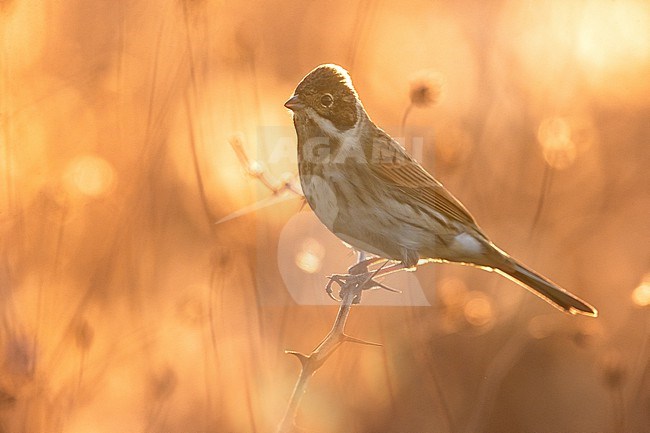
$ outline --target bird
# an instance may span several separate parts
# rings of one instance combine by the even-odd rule
[[[426,262],[449,262],[472,266],[498,273],[514,281],[564,312],[597,317],[597,309],[515,259],[494,244],[483,231],[463,204],[457,199],[396,141],[370,119],[354,87],[349,73],[341,65],[323,64],[310,71],[299,83],[284,106],[292,112],[297,139],[298,167],[300,183],[307,202],[320,221],[341,240],[358,250],[412,269]]]

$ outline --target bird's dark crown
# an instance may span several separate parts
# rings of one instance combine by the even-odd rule
[[[331,121],[338,130],[343,131],[353,128],[358,120],[357,103],[357,95],[347,71],[338,65],[326,64],[317,67],[304,77],[297,87],[295,93],[303,102],[307,106],[313,109],[318,115]]]

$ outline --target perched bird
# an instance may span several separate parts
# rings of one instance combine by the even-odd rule
[[[343,241],[358,249],[386,259],[397,261],[408,269],[426,261],[461,263],[495,271],[519,283],[561,310],[574,314],[597,316],[597,309],[517,261],[493,244],[480,228],[466,208],[391,137],[371,121],[354,89],[348,72],[338,65],[326,64],[317,67],[305,76],[284,106],[292,110],[297,137],[299,176],[306,200],[322,223]]]

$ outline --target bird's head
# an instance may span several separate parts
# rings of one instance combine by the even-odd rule
[[[327,121],[341,133],[355,127],[359,116],[358,107],[358,97],[348,73],[344,68],[333,64],[325,64],[317,67],[306,75],[298,85],[293,95],[284,105],[295,113],[305,115],[320,124],[328,124]]]

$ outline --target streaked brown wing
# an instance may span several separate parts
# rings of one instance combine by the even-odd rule
[[[399,145],[386,135],[385,140],[376,140],[373,144],[373,155],[370,159],[369,165],[373,173],[381,180],[402,190],[411,197],[422,203],[431,207],[439,213],[457,221],[478,228],[474,219],[464,206],[415,160],[402,149]]]

